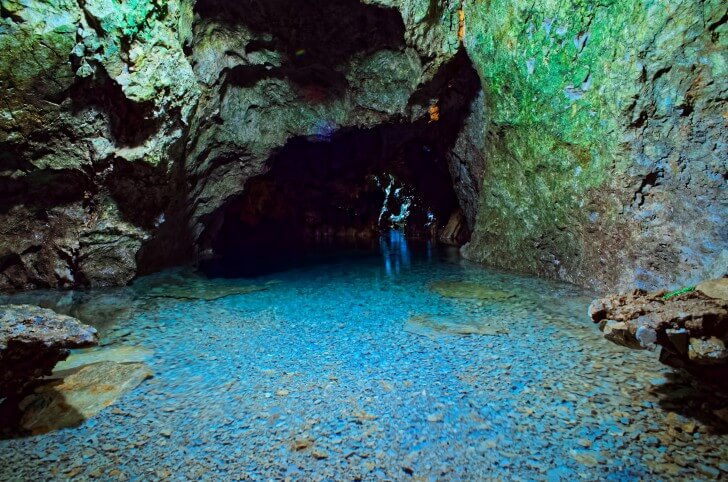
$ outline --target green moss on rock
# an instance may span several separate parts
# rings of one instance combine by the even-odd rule
[[[465,45],[481,76],[486,100],[486,173],[481,194],[479,214],[473,239],[466,252],[469,257],[492,265],[548,275],[595,286],[670,283],[687,276],[699,276],[726,246],[723,229],[716,222],[705,228],[710,234],[699,248],[688,238],[676,241],[689,246],[689,255],[681,245],[670,260],[654,264],[656,245],[664,234],[640,221],[649,216],[665,217],[662,223],[676,222],[669,208],[688,220],[692,199],[701,194],[680,188],[681,164],[707,157],[695,154],[698,136],[722,137],[714,125],[720,122],[719,109],[710,108],[725,90],[725,35],[711,33],[707,25],[724,32],[725,6],[718,1],[563,1],[490,0],[464,2],[466,25]],[[709,171],[714,168],[725,171],[725,147],[719,143],[716,152],[708,154],[708,171],[694,163],[693,178],[698,178],[715,206],[721,206],[720,184]],[[651,190],[654,178],[668,170],[677,187],[665,194],[654,188],[645,202],[644,186]],[[708,254],[702,258],[694,254],[700,248]],[[697,113],[696,103],[707,106]],[[679,117],[692,116],[688,123]]]

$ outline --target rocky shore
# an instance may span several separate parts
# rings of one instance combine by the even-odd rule
[[[706,282],[674,292],[663,291],[651,292],[636,290],[631,294],[611,296],[594,301],[589,308],[591,319],[598,324],[605,337],[616,344],[636,349],[661,349],[660,361],[670,366],[683,369],[724,386],[728,385],[728,350],[726,346],[728,338],[728,277]]]
[[[59,314],[51,310],[29,305],[0,305],[0,399],[17,395],[35,379],[51,374],[53,368],[58,362],[66,359],[70,353],[70,349],[94,346],[99,342],[96,330],[74,318]]]

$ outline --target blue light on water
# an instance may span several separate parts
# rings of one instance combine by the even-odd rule
[[[392,276],[400,273],[402,268],[409,268],[411,265],[411,257],[409,247],[405,236],[402,231],[393,229],[389,231],[388,235],[382,235],[380,238],[380,250],[383,259],[385,270],[388,276]]]

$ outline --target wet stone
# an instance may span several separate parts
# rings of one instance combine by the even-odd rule
[[[0,305],[0,398],[19,395],[32,381],[42,376],[49,375],[58,362],[67,358],[71,349],[94,346],[98,343],[97,330],[72,317],[59,314],[52,310],[30,305]]]
[[[91,418],[113,403],[125,393],[131,391],[143,381],[151,377],[152,373],[147,366],[141,363],[125,363],[103,362],[85,366],[60,380],[42,386],[22,401],[20,407],[23,412],[20,424],[23,428],[36,434],[78,425],[85,420]]]

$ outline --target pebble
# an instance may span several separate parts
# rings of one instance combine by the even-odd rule
[[[435,414],[431,414],[427,416],[427,421],[432,423],[441,422],[444,420],[444,415],[441,413],[437,413]]]
[[[325,451],[319,449],[315,449],[311,451],[311,455],[316,459],[320,460],[327,459],[330,455]]]

